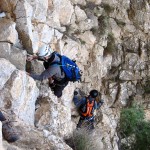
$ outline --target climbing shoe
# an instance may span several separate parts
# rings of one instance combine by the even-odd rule
[[[6,119],[2,112],[0,110],[0,121],[5,121]]]
[[[9,142],[14,142],[18,140],[19,138],[19,136],[14,128],[12,124],[12,122],[8,121],[4,121],[6,122],[2,122],[2,131],[4,139],[8,141]]]

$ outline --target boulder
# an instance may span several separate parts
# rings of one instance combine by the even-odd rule
[[[11,45],[11,44],[5,42],[1,42],[0,45],[0,53],[1,51],[0,56],[0,58],[4,58],[8,60],[14,65],[15,65],[17,69],[24,70],[25,70],[26,62],[26,54],[27,54],[25,50],[23,50]]]
[[[14,9],[16,5],[17,1],[18,0],[1,0],[0,3],[0,10],[6,12],[11,13],[13,17],[13,13],[12,11],[14,10]]]
[[[33,10],[32,20],[36,21],[37,22],[45,22],[46,20],[48,5],[48,0],[44,0],[40,1],[38,0],[30,1],[32,0],[27,0],[28,3],[32,6]]]
[[[37,98],[38,94],[38,89],[36,86],[36,84],[33,79],[26,75],[26,73],[22,71],[16,70],[16,68],[10,63],[6,60],[5,59],[1,59],[0,58],[1,62],[0,64],[4,64],[1,67],[2,72],[1,70],[2,75],[0,80],[2,80],[1,83],[1,87],[3,87],[3,88],[0,93],[1,100],[0,103],[0,107],[2,107],[9,110],[8,111],[9,113],[10,109],[13,116],[14,114],[14,117],[19,123],[33,126],[34,124],[34,118],[35,106],[35,102]],[[4,75],[5,73],[5,77]]]
[[[63,26],[68,25],[70,24],[72,15],[74,11],[73,7],[70,1],[68,0],[53,0],[53,10],[50,10],[48,13],[47,23],[52,27],[60,28],[60,30],[64,30],[65,29],[61,28],[61,24]]]
[[[68,104],[68,108],[55,99],[53,95],[52,97],[52,94],[50,94],[52,99],[51,99],[48,97],[39,98],[36,104],[35,121],[36,128],[37,127],[43,129],[47,129],[48,131],[53,133],[55,135],[59,135],[59,137],[63,138],[64,136],[68,136],[72,131],[71,113]]]
[[[38,34],[40,44],[39,42],[38,45],[39,43],[39,47],[41,43],[46,43],[47,44],[53,41],[52,40],[54,37],[54,33],[55,35],[54,29],[49,27],[48,25],[44,24],[38,24],[34,29],[34,33],[36,31]]]
[[[130,104],[130,100],[129,96],[133,95],[137,92],[136,91],[135,83],[133,83],[129,81],[127,82],[121,83],[120,86],[121,90],[120,88],[119,101],[122,106],[126,106],[129,102]]]
[[[7,60],[3,58],[0,58],[0,71],[1,69],[0,74],[0,84],[1,82],[0,86],[0,90],[2,90],[2,89],[5,85],[8,80],[13,72],[16,70],[16,67],[13,65]]]
[[[90,48],[92,48],[96,41],[96,38],[91,31],[88,31],[84,32],[84,33],[79,35],[79,38],[86,43],[89,47]]]
[[[54,3],[56,7],[54,8],[57,10],[54,10],[59,12],[59,18],[60,24],[65,25],[69,25],[70,23],[70,19],[71,21],[72,14],[74,10],[72,5],[70,1],[68,0],[55,0]]]
[[[34,52],[33,47],[34,47],[33,44],[33,40],[32,25],[31,21],[32,15],[33,10],[31,6],[26,0],[21,0],[23,1],[18,1],[18,2],[15,8],[14,12],[16,16],[16,25],[20,40],[21,40],[24,48],[30,53]]]
[[[15,45],[16,43],[17,45],[18,39],[18,34],[16,30],[16,23],[8,19],[7,19],[3,18],[5,19],[0,19],[0,41],[3,42],[7,42]]]
[[[87,16],[84,10],[83,11],[80,7],[76,6],[75,7],[75,14],[77,18],[77,19],[75,20],[79,22],[84,20],[87,19]]]

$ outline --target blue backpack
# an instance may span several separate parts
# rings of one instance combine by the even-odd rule
[[[60,65],[61,68],[64,72],[66,76],[67,81],[73,81],[73,82],[77,81],[81,81],[81,73],[82,73],[78,66],[77,65],[74,60],[72,60],[67,57],[63,55],[61,55],[56,52],[53,53],[58,56],[60,58],[60,62],[55,62],[51,63],[51,65],[56,64]]]

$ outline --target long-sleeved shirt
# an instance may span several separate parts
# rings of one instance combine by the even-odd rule
[[[48,69],[45,70],[39,75],[33,73],[32,72],[30,76],[34,79],[37,80],[44,80],[52,77],[54,80],[60,81],[65,78],[65,73],[63,72],[62,71],[60,66],[56,64],[49,66]],[[54,62],[59,62],[60,60],[60,59],[56,54],[55,57],[53,61]]]
[[[73,100],[73,101],[77,108],[79,108],[81,106],[86,105],[87,102],[86,97],[84,97],[80,99],[79,100],[77,95],[74,95]],[[103,100],[101,100],[98,104],[95,100],[94,106],[94,110],[97,109],[99,109],[103,103]],[[93,99],[94,98],[88,97],[88,98],[91,102]]]

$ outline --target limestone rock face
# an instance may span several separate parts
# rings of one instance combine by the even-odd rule
[[[27,54],[25,50],[20,49],[14,46],[10,46],[12,45],[6,42],[1,42],[0,45],[0,57],[3,58],[8,59],[11,63],[15,65],[17,69],[24,70],[25,70],[26,58],[26,54]]]
[[[16,5],[14,13],[15,13],[16,17],[16,22],[17,30],[19,33],[20,38],[24,46],[30,53],[34,51],[33,48],[33,40],[32,25],[31,21],[32,15],[33,10],[31,6],[26,0],[21,0],[23,1],[18,1],[18,3]]]
[[[84,20],[87,19],[87,16],[85,12],[84,13],[84,9],[83,11],[80,7],[76,6],[75,9],[75,13],[77,17],[77,21],[79,21],[79,22]]]
[[[81,5],[85,6],[86,5],[86,1],[84,0],[71,0],[72,3]]]
[[[35,125],[39,128],[48,130],[50,133],[56,135],[60,137],[70,136],[70,135],[72,131],[71,112],[70,110],[71,106],[71,101],[72,95],[68,96],[67,92],[69,91],[73,92],[73,88],[70,85],[64,89],[64,94],[62,97],[62,99],[57,99],[54,95],[51,90],[44,85],[42,85],[40,92],[40,96],[36,103],[35,120]],[[59,128],[61,130],[56,130]]]
[[[31,2],[31,0],[27,0],[28,3],[32,6],[33,10],[33,15],[32,16],[33,20],[40,22],[45,22],[46,20],[48,5],[48,0],[40,1],[36,0],[32,0]]]
[[[55,0],[54,3],[56,10],[59,10],[59,18],[60,22],[62,25],[66,25],[70,24],[70,20],[73,12],[74,10],[73,11],[73,6],[71,4],[69,0],[59,0],[61,1]]]
[[[0,7],[1,11],[5,11],[11,13],[12,9],[13,11],[15,6],[16,6],[17,0],[1,0],[0,3],[1,9]]]
[[[102,0],[87,0],[87,2],[89,2],[93,3],[97,5],[101,4]]]
[[[1,19],[0,22],[0,41],[3,42],[8,42],[13,44],[17,44],[18,40],[18,34],[15,28],[16,28],[16,23],[11,21],[7,19]]]
[[[0,78],[1,86],[0,87],[0,91],[2,89],[10,77],[12,73],[16,70],[16,67],[10,63],[11,62],[4,60],[6,59],[1,58],[0,61],[1,61],[0,66],[0,71],[1,69],[0,75],[1,73]]]
[[[150,10],[149,9],[149,2],[147,1],[141,1],[137,3],[135,0],[131,2],[130,7],[130,8],[134,8],[130,10],[129,13],[129,19],[133,21],[134,25],[137,24],[137,27],[140,29],[144,30],[145,33],[149,33],[148,32],[150,28],[148,27],[150,26],[148,22],[147,21],[149,18],[150,20],[149,16],[150,18],[149,14]],[[141,10],[145,10],[146,11],[141,11]]]
[[[3,107],[6,109],[11,109],[11,111],[15,113],[15,117],[24,122],[24,124],[33,125],[34,125],[34,117],[35,105],[35,101],[38,95],[38,90],[34,81],[25,74],[24,72],[15,70],[15,68],[12,64],[13,69],[14,69],[12,73],[8,81],[8,78],[6,84],[5,78],[0,79],[3,81],[2,84],[5,80],[5,85],[1,91],[0,95],[1,99],[1,107]],[[6,74],[11,68],[11,66],[7,60],[1,59],[1,61],[5,61],[6,66],[5,67],[3,73],[5,72]],[[4,63],[3,64],[4,66]]]
[[[48,44],[48,43],[52,42],[53,36],[54,38],[55,33],[54,29],[49,27],[48,25],[44,24],[38,24],[35,29],[35,32],[39,33],[38,34],[38,40],[40,43],[44,43]]]
[[[53,0],[52,6],[50,6],[54,9],[49,9],[47,21],[48,21],[49,26],[59,28],[59,29],[64,30],[63,28],[61,29],[61,25],[69,25],[70,23],[70,19],[71,21],[72,14],[74,10],[73,11],[73,7],[70,1],[71,0]]]

